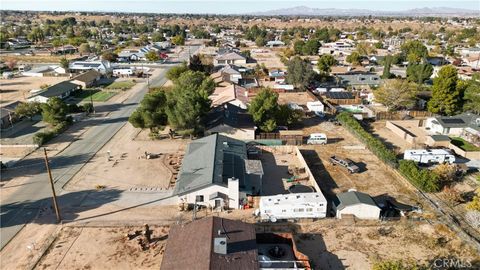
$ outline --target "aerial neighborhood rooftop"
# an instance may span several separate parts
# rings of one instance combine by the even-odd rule
[[[442,8],[406,2],[410,10],[391,11],[362,0],[370,9],[288,7],[290,3],[261,2],[273,10],[245,14],[232,11],[237,4],[221,9],[226,3],[191,3],[190,12],[167,12],[173,3],[165,3],[160,14],[153,0],[151,10],[120,1],[117,12],[101,11],[101,3],[92,4],[96,9],[68,11],[33,11],[2,8],[0,39],[1,185],[0,268],[5,269],[367,269],[480,269],[480,24],[477,7],[460,9],[450,4]],[[206,6],[212,10],[201,15]]]

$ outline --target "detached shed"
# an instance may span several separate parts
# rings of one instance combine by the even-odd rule
[[[333,205],[333,209],[335,212],[337,218],[341,219],[343,215],[353,215],[358,218],[363,219],[379,219],[381,210],[370,196],[367,194],[355,191],[350,191],[343,193],[337,194],[337,199]]]

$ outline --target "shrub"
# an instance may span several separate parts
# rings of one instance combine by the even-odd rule
[[[435,173],[427,169],[420,169],[414,161],[408,160],[400,160],[398,168],[401,174],[409,180],[413,184],[418,188],[423,191],[428,192],[437,192],[441,189],[440,181],[440,177]]]
[[[54,135],[56,135],[54,131],[47,131],[45,132],[39,132],[34,135],[33,140],[34,144],[36,144],[40,146],[44,144],[50,140],[56,136]]]
[[[343,112],[337,115],[337,120],[340,121],[343,125],[366,145],[368,149],[374,153],[377,157],[389,165],[393,167],[397,167],[397,161],[395,153],[391,150],[386,147],[379,139],[374,137],[372,134],[368,133],[350,113],[346,112]]]
[[[52,139],[59,134],[66,130],[71,123],[71,121],[63,121],[55,126],[52,130],[48,130],[44,132],[39,132],[34,135],[33,139],[33,143],[36,144],[40,146],[46,143]]]

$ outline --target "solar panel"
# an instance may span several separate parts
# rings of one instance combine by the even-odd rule
[[[326,94],[327,98],[336,99],[352,99],[354,98],[352,94],[349,92],[329,92]]]
[[[450,119],[442,119],[443,122],[447,124],[464,124],[466,123],[462,120],[464,119],[456,118],[452,118]]]

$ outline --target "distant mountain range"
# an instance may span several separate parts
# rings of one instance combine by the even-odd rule
[[[368,15],[377,16],[393,16],[404,17],[411,16],[415,17],[426,16],[432,16],[453,17],[457,16],[462,17],[480,17],[480,10],[473,10],[444,7],[434,7],[430,8],[426,7],[401,11],[385,11],[362,9],[343,9],[329,8],[325,9],[317,8],[313,8],[305,6],[298,6],[294,7],[253,13],[252,15],[269,16],[370,16]]]

